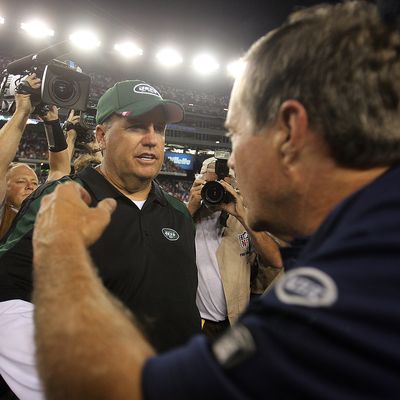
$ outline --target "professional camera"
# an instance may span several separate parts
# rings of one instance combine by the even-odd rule
[[[2,110],[12,113],[15,93],[31,94],[32,103],[40,103],[35,110],[35,114],[43,115],[47,111],[42,108],[46,105],[55,105],[62,108],[72,108],[79,111],[86,110],[90,86],[90,77],[74,68],[69,64],[55,59],[56,56],[60,56],[69,51],[67,49],[68,45],[66,41],[42,50],[36,54],[32,54],[10,63],[2,75],[0,93],[0,98],[2,101]],[[34,72],[42,80],[40,89],[32,89],[23,79],[23,77]]]
[[[80,112],[80,120],[79,124],[84,128],[88,130],[95,130],[97,124],[96,121],[97,105],[94,101],[89,100],[86,110]]]
[[[218,205],[222,203],[228,203],[234,200],[233,196],[225,189],[223,185],[217,181],[208,181],[203,187],[201,191],[201,197],[203,201],[206,205]],[[216,160],[215,165],[215,171],[218,180],[222,180],[229,175],[229,168],[227,164],[230,154],[229,152],[225,151],[215,151],[215,156]]]
[[[81,117],[76,128],[77,137],[76,135],[76,143],[80,143],[84,144],[92,142],[94,139],[94,131],[96,128],[96,112],[97,112],[96,108],[89,105],[85,111],[81,111],[79,115]]]
[[[80,118],[79,123],[73,124],[67,120],[64,122],[63,128],[64,132],[65,132],[71,129],[75,130],[77,134],[76,140],[76,144],[86,144],[92,142],[94,139],[94,131],[96,127],[96,119],[97,105],[95,101],[89,100],[86,110],[79,113]],[[71,110],[70,109],[66,116],[70,116]]]

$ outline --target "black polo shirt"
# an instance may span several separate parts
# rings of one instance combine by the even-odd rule
[[[92,197],[92,207],[106,197],[113,197],[117,202],[117,207],[106,230],[100,238],[90,249],[91,255],[105,286],[133,312],[141,324],[149,340],[158,351],[163,351],[185,342],[194,334],[200,331],[200,318],[195,302],[197,286],[197,270],[195,260],[194,227],[190,214],[182,203],[165,193],[154,181],[149,195],[141,211],[134,203],[115,188],[100,174],[90,167],[76,176],[65,177],[58,181],[47,184],[34,193],[24,205],[14,222],[13,228],[0,246],[0,301],[15,299],[31,301],[32,285],[32,228],[42,195],[54,190],[58,183],[70,180],[75,180],[82,184]]]

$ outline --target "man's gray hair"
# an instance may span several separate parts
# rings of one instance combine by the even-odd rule
[[[342,4],[317,6],[294,13],[282,27],[268,34],[255,43],[246,56],[247,65],[241,87],[241,100],[249,112],[249,116],[254,123],[253,129],[257,130],[273,123],[280,106],[285,100],[294,99],[302,103],[307,111],[310,124],[318,133],[323,135],[330,149],[332,157],[341,165],[353,168],[368,168],[381,165],[390,165],[400,160],[400,33],[393,27],[385,25],[381,19],[375,5],[362,1],[350,1]]]

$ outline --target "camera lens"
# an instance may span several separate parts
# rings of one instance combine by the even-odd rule
[[[224,187],[218,182],[217,181],[213,181],[211,182],[207,182],[203,187],[201,193],[202,200],[209,204],[214,205],[220,204],[220,203],[224,202],[225,197],[226,195],[226,191]]]
[[[72,82],[60,79],[56,79],[53,83],[53,91],[56,97],[63,101],[67,101],[75,96],[76,92],[74,83]]]

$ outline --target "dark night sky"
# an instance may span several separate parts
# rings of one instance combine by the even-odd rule
[[[98,31],[102,45],[102,54],[96,55],[96,62],[113,70],[129,68],[131,72],[132,67],[112,62],[109,51],[115,42],[122,38],[132,38],[145,50],[145,56],[150,57],[160,47],[166,44],[173,44],[181,51],[185,60],[189,60],[200,51],[208,50],[219,59],[221,66],[243,54],[251,43],[268,31],[278,26],[295,7],[307,6],[321,2],[317,0],[299,0],[257,1],[253,0],[237,1],[202,0],[198,1],[168,0],[63,0],[35,0],[5,0],[0,3],[0,14],[6,17],[7,24],[2,27],[0,49],[11,51],[14,56],[19,57],[67,38],[69,32],[76,27],[85,25]],[[21,21],[35,16],[42,16],[56,30],[56,37],[47,43],[41,41],[33,42],[20,33],[15,34]],[[149,68],[149,58],[144,57],[136,66],[139,70]],[[85,64],[86,60],[82,58],[77,61]],[[183,73],[178,76],[185,80]]]

